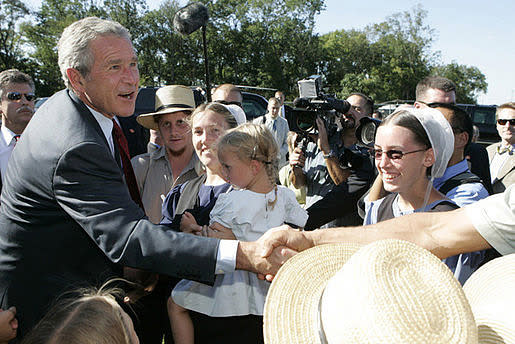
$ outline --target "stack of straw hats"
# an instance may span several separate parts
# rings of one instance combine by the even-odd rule
[[[511,260],[511,270],[491,267],[493,262],[486,265],[475,274],[476,278],[484,282],[478,282],[471,276],[464,290],[444,263],[428,251],[408,242],[397,240],[383,240],[361,247],[356,244],[334,244],[315,247],[298,254],[285,263],[275,278],[268,293],[264,315],[264,335],[266,344],[293,343],[325,344],[345,343],[478,343],[478,330],[473,313],[480,309],[487,319],[492,319],[491,313],[498,307],[488,300],[506,301],[507,290],[500,290],[490,298],[486,296],[490,287],[481,285],[487,281],[493,284],[490,270],[499,270],[511,275],[511,279],[502,288],[508,288],[512,292],[515,286],[514,255]],[[515,308],[511,302],[511,317],[501,316],[511,322],[501,325],[508,329],[500,334],[497,329],[500,321],[496,319],[492,325],[476,315],[479,328],[479,343],[508,343],[500,340],[508,338],[515,333]],[[493,341],[483,341],[486,330],[482,328],[482,323],[489,328],[488,336],[499,336]]]

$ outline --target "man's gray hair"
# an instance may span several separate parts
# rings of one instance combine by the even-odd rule
[[[114,36],[131,40],[130,34],[127,29],[117,22],[102,19],[95,17],[88,17],[77,21],[65,28],[58,42],[58,63],[63,80],[67,88],[72,89],[71,84],[66,73],[67,69],[72,68],[76,69],[84,77],[88,75],[94,62],[92,53],[89,46],[90,42],[99,37],[106,36]]]
[[[22,72],[17,69],[8,69],[0,72],[0,98],[2,97],[5,90],[6,86],[12,83],[23,84],[29,84],[33,92],[35,91],[35,85],[32,77],[27,74]]]

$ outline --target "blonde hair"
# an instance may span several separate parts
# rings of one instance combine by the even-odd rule
[[[245,161],[255,160],[261,162],[264,166],[266,172],[270,182],[277,192],[276,182],[278,179],[278,147],[274,137],[270,130],[263,125],[249,123],[245,123],[231,130],[230,130],[222,137],[218,143],[218,150],[219,160],[221,152],[229,150],[235,153],[240,160]],[[269,205],[273,206],[276,200]]]
[[[108,282],[98,290],[94,289],[82,289],[72,293],[74,294],[63,299],[53,307],[24,339],[23,344],[41,343],[46,344],[63,344],[67,343],[96,344],[134,344],[131,338],[130,331],[123,318],[123,310],[115,299],[124,296],[123,290],[116,288],[105,288]]]

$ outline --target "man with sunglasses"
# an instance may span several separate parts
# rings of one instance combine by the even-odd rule
[[[32,78],[28,75],[16,69],[10,69],[0,72],[0,112],[2,121],[0,139],[0,173],[1,177],[0,184],[0,191],[3,184],[4,177],[9,159],[16,143],[33,115],[35,102],[35,87]]]
[[[456,86],[452,81],[446,78],[438,76],[428,76],[420,81],[416,87],[416,100],[414,104],[416,108],[427,106],[434,107],[440,104],[456,104]],[[467,157],[467,161],[470,165],[471,172],[480,177],[487,191],[491,194],[492,190],[490,180],[490,170],[488,167],[488,155],[485,148],[480,144],[469,142],[464,153]]]
[[[494,193],[498,193],[502,192],[511,185],[515,183],[515,139],[514,135],[515,129],[515,102],[509,102],[499,106],[496,112],[497,130],[501,138],[501,142],[493,144],[487,147],[490,164],[491,180]]]

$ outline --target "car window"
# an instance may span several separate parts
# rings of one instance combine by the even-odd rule
[[[494,127],[496,123],[495,114],[495,109],[475,109],[474,113],[473,114],[473,122],[476,124],[483,124],[494,125]]]
[[[256,100],[250,99],[244,99],[242,105],[245,112],[246,116],[249,121],[257,117],[261,116],[265,114],[267,110],[262,104],[257,102]]]

